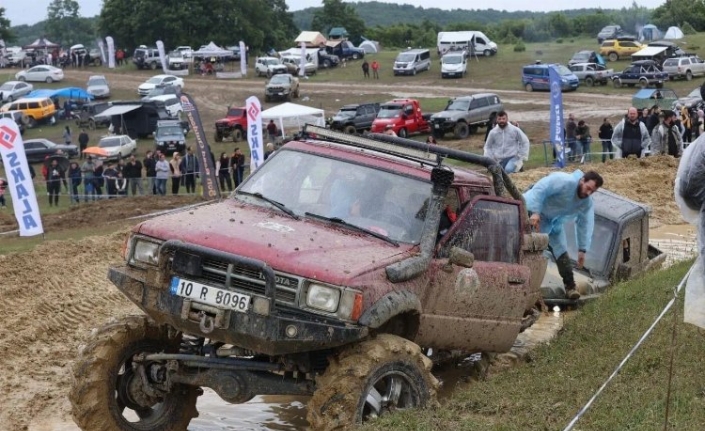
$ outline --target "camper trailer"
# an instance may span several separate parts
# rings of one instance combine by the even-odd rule
[[[496,54],[498,49],[497,44],[493,42],[483,33],[479,31],[459,31],[455,32],[439,32],[437,40],[437,51],[440,57],[450,51],[467,51],[469,55],[484,56],[491,56]]]

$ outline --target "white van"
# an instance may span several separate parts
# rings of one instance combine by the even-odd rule
[[[464,50],[460,52],[450,52],[444,55],[441,59],[441,78],[454,77],[463,78],[467,72],[467,54]]]
[[[439,32],[437,40],[437,51],[441,56],[450,51],[461,50],[466,49],[469,54],[473,54],[473,50],[471,44],[474,40],[474,55],[492,56],[496,54],[498,50],[497,44],[489,39],[483,32],[477,31],[459,31],[455,32]]]
[[[414,75],[418,72],[430,70],[431,63],[430,56],[430,51],[427,49],[412,49],[399,53],[394,62],[393,71],[394,75],[403,75],[405,74]]]

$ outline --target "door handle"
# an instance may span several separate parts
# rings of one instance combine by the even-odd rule
[[[523,284],[527,281],[525,279],[517,277],[513,277],[509,276],[507,280],[509,284]]]

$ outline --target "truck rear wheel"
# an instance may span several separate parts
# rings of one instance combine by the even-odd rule
[[[132,367],[134,355],[141,353],[178,352],[181,336],[169,339],[166,327],[157,325],[145,316],[129,316],[117,322],[109,324],[95,331],[88,343],[81,351],[73,370],[73,382],[69,395],[74,420],[82,430],[103,431],[185,431],[192,418],[197,417],[196,402],[201,388],[178,385],[174,387],[173,391],[158,397],[150,396],[143,389],[140,376]],[[123,416],[126,410],[132,411],[129,419]],[[149,379],[157,376],[147,371]]]
[[[354,125],[349,125],[345,126],[343,131],[348,134],[354,134],[356,133],[356,129]]]
[[[398,136],[402,138],[407,138],[408,136],[408,132],[406,128],[401,128],[398,133]]]
[[[469,135],[469,128],[467,124],[468,123],[461,122],[457,123],[454,129],[454,134],[456,138],[461,139],[466,139]]]
[[[594,86],[594,82],[595,82],[593,77],[591,76],[587,76],[585,79],[585,85],[589,87],[590,87]]]
[[[382,334],[373,339],[367,340],[344,349],[331,363],[323,375],[317,378],[317,389],[309,402],[307,418],[312,428],[318,430],[329,430],[345,428],[353,424],[365,422],[396,410],[421,407],[434,403],[439,383],[431,373],[432,361],[423,354],[419,346],[410,341],[394,335]]]

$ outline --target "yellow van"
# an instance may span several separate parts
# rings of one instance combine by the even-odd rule
[[[56,109],[52,99],[45,97],[41,97],[39,98],[22,98],[10,103],[4,104],[0,110],[1,112],[14,111],[22,111],[28,118],[28,127],[33,127],[38,123],[45,121],[49,121],[53,123],[55,121],[54,116],[56,113]]]

